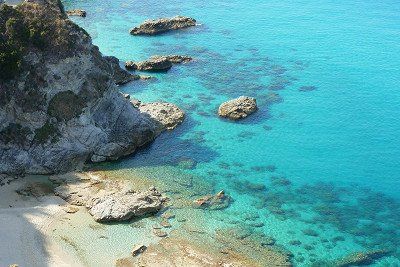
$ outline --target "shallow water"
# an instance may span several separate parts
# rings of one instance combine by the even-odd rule
[[[398,108],[400,72],[400,4],[395,1],[240,1],[236,0],[224,1],[104,1],[64,1],[66,9],[81,8],[88,12],[87,18],[72,18],[75,22],[87,30],[104,55],[115,55],[121,60],[143,60],[154,54],[188,54],[196,59],[191,63],[175,66],[166,74],[155,74],[157,80],[131,83],[121,87],[122,91],[144,101],[162,100],[179,104],[187,113],[186,121],[174,131],[165,133],[150,146],[125,160],[100,166],[112,174],[130,179],[146,176],[172,195],[183,196],[191,201],[202,195],[225,190],[235,201],[225,210],[200,212],[201,219],[209,223],[203,225],[210,233],[220,228],[238,226],[265,233],[294,254],[293,263],[298,266],[309,266],[312,262],[331,261],[353,252],[380,248],[390,250],[390,255],[374,263],[378,266],[399,266],[400,222],[400,188],[399,184],[400,162],[400,112]],[[129,29],[148,18],[166,17],[179,14],[197,18],[200,25],[194,28],[152,37],[130,36]],[[216,111],[221,102],[242,95],[256,96],[259,107],[258,112],[243,121],[234,123],[217,118]],[[111,226],[114,236],[125,236],[124,226]],[[122,248],[124,243],[118,237],[107,245]],[[175,186],[181,182],[187,186]],[[82,235],[82,245],[86,238]]]

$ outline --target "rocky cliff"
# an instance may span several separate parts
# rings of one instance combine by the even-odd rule
[[[56,173],[77,169],[86,161],[96,162],[116,159],[133,152],[139,147],[154,139],[159,132],[159,123],[147,113],[142,112],[123,97],[112,79],[113,71],[109,63],[92,43],[90,37],[84,30],[68,20],[61,3],[56,0],[30,0],[13,8],[5,5],[0,5],[0,173]]]

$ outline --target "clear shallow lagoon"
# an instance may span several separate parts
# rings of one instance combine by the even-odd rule
[[[400,4],[395,1],[270,1],[253,0],[206,1],[101,1],[64,1],[66,9],[81,8],[88,12],[87,18],[72,18],[75,22],[87,30],[104,55],[115,55],[121,60],[143,60],[155,54],[188,54],[196,59],[191,63],[175,66],[166,74],[155,74],[158,80],[129,83],[120,90],[146,102],[160,100],[176,103],[187,112],[186,122],[175,130],[164,134],[149,147],[122,161],[102,166],[129,179],[144,175],[156,183],[162,183],[172,197],[183,196],[191,201],[204,194],[215,193],[222,189],[235,200],[229,208],[219,211],[205,211],[199,215],[209,233],[221,227],[238,227],[265,233],[294,254],[293,263],[298,266],[308,266],[313,262],[335,260],[351,252],[382,248],[391,250],[391,255],[376,262],[376,266],[400,266],[400,181],[400,108],[399,82],[400,78]],[[154,37],[130,36],[129,29],[148,18],[167,17],[179,14],[196,18],[200,25],[194,28]],[[241,95],[257,97],[259,111],[247,119],[234,123],[217,118],[216,113],[219,103]],[[124,226],[109,226],[113,236],[124,236]],[[114,238],[115,246],[122,246],[120,239]],[[185,186],[173,188],[181,180]]]

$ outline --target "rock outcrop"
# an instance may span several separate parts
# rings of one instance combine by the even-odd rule
[[[142,112],[150,115],[153,120],[159,122],[157,129],[157,131],[163,131],[164,129],[171,130],[175,128],[175,127],[183,122],[185,115],[184,111],[175,105],[170,103],[160,102],[154,102],[150,103],[140,104],[138,108]]]
[[[129,61],[128,60],[125,64],[126,69],[131,70],[148,71],[157,72],[161,72],[168,71],[172,66],[174,64],[186,63],[192,60],[192,58],[188,56],[178,55],[173,55],[161,56],[157,55],[151,57],[147,60],[139,62]]]
[[[151,116],[134,107],[119,91],[113,80],[116,72],[109,59],[103,57],[96,46],[92,44],[90,36],[82,29],[69,20],[60,2],[56,0],[32,0],[14,7],[1,5],[0,14],[0,87],[0,173],[27,173],[44,174],[64,172],[80,168],[84,162],[113,160],[132,153],[139,147],[151,141],[159,134],[160,123]]]
[[[170,31],[196,26],[196,20],[192,18],[188,17],[181,16],[177,16],[172,18],[163,18],[152,20],[147,20],[139,26],[130,30],[131,35],[154,35]]]
[[[66,14],[69,16],[73,16],[86,17],[87,14],[85,10],[77,9],[73,9],[75,10],[70,10],[66,11]]]
[[[166,58],[150,58],[149,60],[141,61],[142,62],[127,61],[125,64],[126,69],[131,70],[147,71],[154,72],[164,72],[169,70],[172,66],[172,62]]]
[[[132,81],[137,80],[146,80],[151,78],[150,76],[146,76],[134,74],[132,74],[125,70],[121,68],[119,64],[119,60],[116,57],[112,56],[105,56],[107,57],[103,57],[109,62],[111,68],[110,72],[114,81],[117,85],[123,85]]]
[[[219,116],[227,118],[233,120],[237,120],[242,119],[255,112],[257,109],[256,99],[251,97],[243,96],[239,96],[241,97],[231,100],[230,100],[221,104],[218,111]]]
[[[160,194],[154,187],[150,188],[146,191],[140,192],[133,191],[130,185],[127,181],[119,180],[105,180],[94,177],[83,180],[75,177],[66,176],[53,177],[53,182],[57,182],[61,184],[55,188],[55,194],[59,196],[72,205],[81,206],[85,206],[94,219],[98,222],[124,221],[136,217],[140,217],[158,212],[163,206],[167,199]]]
[[[163,207],[164,199],[158,191],[154,188],[151,188],[147,191],[137,193],[131,190],[124,191],[92,198],[90,202],[89,212],[97,222],[122,221],[131,219],[133,217],[139,217],[158,212]]]

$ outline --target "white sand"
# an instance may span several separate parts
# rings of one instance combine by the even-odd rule
[[[8,266],[11,264],[17,264],[20,266],[55,266],[59,267],[64,266],[82,266],[77,260],[70,255],[66,255],[59,246],[52,241],[50,237],[50,224],[55,220],[59,219],[66,212],[61,208],[66,203],[61,199],[52,195],[37,198],[33,197],[21,196],[14,191],[23,187],[32,182],[39,181],[45,181],[47,177],[30,176],[12,181],[9,185],[0,186],[0,266]]]

